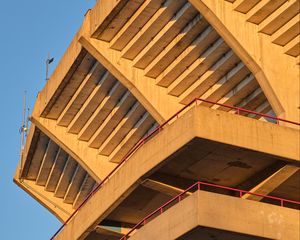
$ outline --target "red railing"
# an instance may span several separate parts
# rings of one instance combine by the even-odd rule
[[[159,215],[163,213],[167,207],[174,203],[179,202],[182,200],[184,195],[191,191],[196,190],[201,190],[201,186],[206,186],[221,189],[233,191],[238,193],[238,197],[242,198],[244,194],[252,195],[264,198],[271,199],[276,201],[283,207],[285,202],[286,203],[291,203],[300,206],[300,202],[271,196],[255,193],[244,190],[228,187],[209,183],[203,182],[198,181],[184,191],[165,203],[154,211],[148,215],[144,218],[131,229],[127,234],[123,236],[120,240],[128,240],[133,232],[143,226],[150,221],[157,215]]]
[[[201,102],[216,105],[227,108],[235,110],[237,115],[243,112],[248,114],[259,115],[259,116],[275,120],[278,124],[280,122],[284,122],[300,126],[300,123],[295,122],[280,118],[275,117],[265,114],[245,109],[237,107],[219,103],[203,99],[196,98],[172,116],[165,122],[157,127],[152,131],[150,132],[137,143],[125,156],[120,162],[91,192],[79,206],[62,225],[57,231],[51,238],[51,240],[55,239],[55,238],[81,208],[94,194],[126,161],[130,158],[132,154],[142,146],[147,141],[160,131],[168,124],[173,120],[178,119],[179,115],[194,104],[197,105]]]

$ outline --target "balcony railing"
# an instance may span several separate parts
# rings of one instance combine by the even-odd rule
[[[255,115],[263,117],[268,119],[272,119],[274,121],[278,124],[282,122],[294,125],[300,126],[300,123],[276,117],[258,112],[253,111],[246,109],[219,103],[203,99],[196,98],[172,116],[165,122],[154,129],[145,136],[131,149],[114,169],[103,179],[85,199],[80,205],[70,216],[62,225],[57,231],[51,238],[51,240],[55,239],[55,238],[64,228],[89,199],[103,186],[103,184],[107,182],[112,176],[131,156],[142,146],[150,139],[155,135],[164,129],[167,125],[175,120],[185,112],[189,108],[194,105],[198,105],[202,102],[213,105],[217,105],[226,108],[234,110],[236,114],[240,115],[243,113]]]
[[[239,194],[236,195],[241,198],[246,194],[261,197],[263,198],[277,201],[280,206],[284,208],[284,204],[288,203],[293,204],[300,206],[300,202],[272,196],[260,194],[244,190],[214,184],[198,181],[185,190],[184,191],[165,203],[154,211],[148,215],[144,218],[131,229],[127,234],[123,236],[120,240],[128,240],[133,233],[140,228],[157,216],[161,214],[169,207],[173,204],[179,202],[184,198],[187,193],[197,190],[202,190],[202,187],[206,186],[207,187],[228,190]]]

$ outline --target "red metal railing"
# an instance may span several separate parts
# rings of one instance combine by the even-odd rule
[[[165,122],[157,127],[152,131],[150,132],[137,143],[125,156],[120,162],[91,192],[79,206],[62,225],[57,231],[51,238],[51,240],[55,239],[55,238],[76,214],[81,208],[94,194],[120,167],[126,162],[135,151],[139,149],[142,145],[159,132],[168,124],[173,120],[178,119],[179,115],[194,104],[196,105],[200,102],[217,105],[223,107],[235,110],[236,114],[245,113],[256,115],[275,120],[277,123],[284,122],[295,125],[300,125],[300,123],[295,122],[280,118],[275,117],[265,114],[245,109],[237,107],[219,103],[203,99],[196,98],[172,116]]]
[[[174,203],[179,202],[182,200],[184,195],[189,192],[195,190],[201,190],[201,186],[207,186],[215,188],[223,189],[228,190],[239,193],[237,196],[241,198],[246,194],[252,195],[260,197],[274,200],[279,202],[282,207],[284,206],[284,203],[290,203],[298,205],[300,205],[300,202],[271,196],[255,193],[244,190],[229,187],[208,183],[198,181],[184,191],[165,203],[154,211],[148,215],[144,218],[131,229],[127,234],[123,236],[120,240],[125,240],[129,239],[131,234],[136,230],[143,226],[150,221],[157,215],[159,215],[163,213],[166,207],[167,207]]]

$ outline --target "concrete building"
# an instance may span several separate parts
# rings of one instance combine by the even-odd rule
[[[299,98],[300,30],[299,0],[99,0],[94,7],[86,13],[84,21],[54,72],[37,98],[31,118],[31,126],[14,179],[15,183],[44,206],[64,224],[52,238],[57,240],[84,239],[90,240],[141,239],[179,240],[200,239],[275,239],[298,240],[300,227],[299,208],[300,197],[299,142],[300,102]]]

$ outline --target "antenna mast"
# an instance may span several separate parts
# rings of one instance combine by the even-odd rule
[[[27,109],[26,95],[26,91],[24,91],[23,104],[22,122],[22,124],[19,130],[19,131],[21,135],[21,139],[20,156],[20,169],[19,178],[21,178],[22,169],[23,165],[23,156],[25,144],[25,141],[27,137],[28,127],[28,122],[29,108]],[[27,115],[26,113],[27,110]]]

